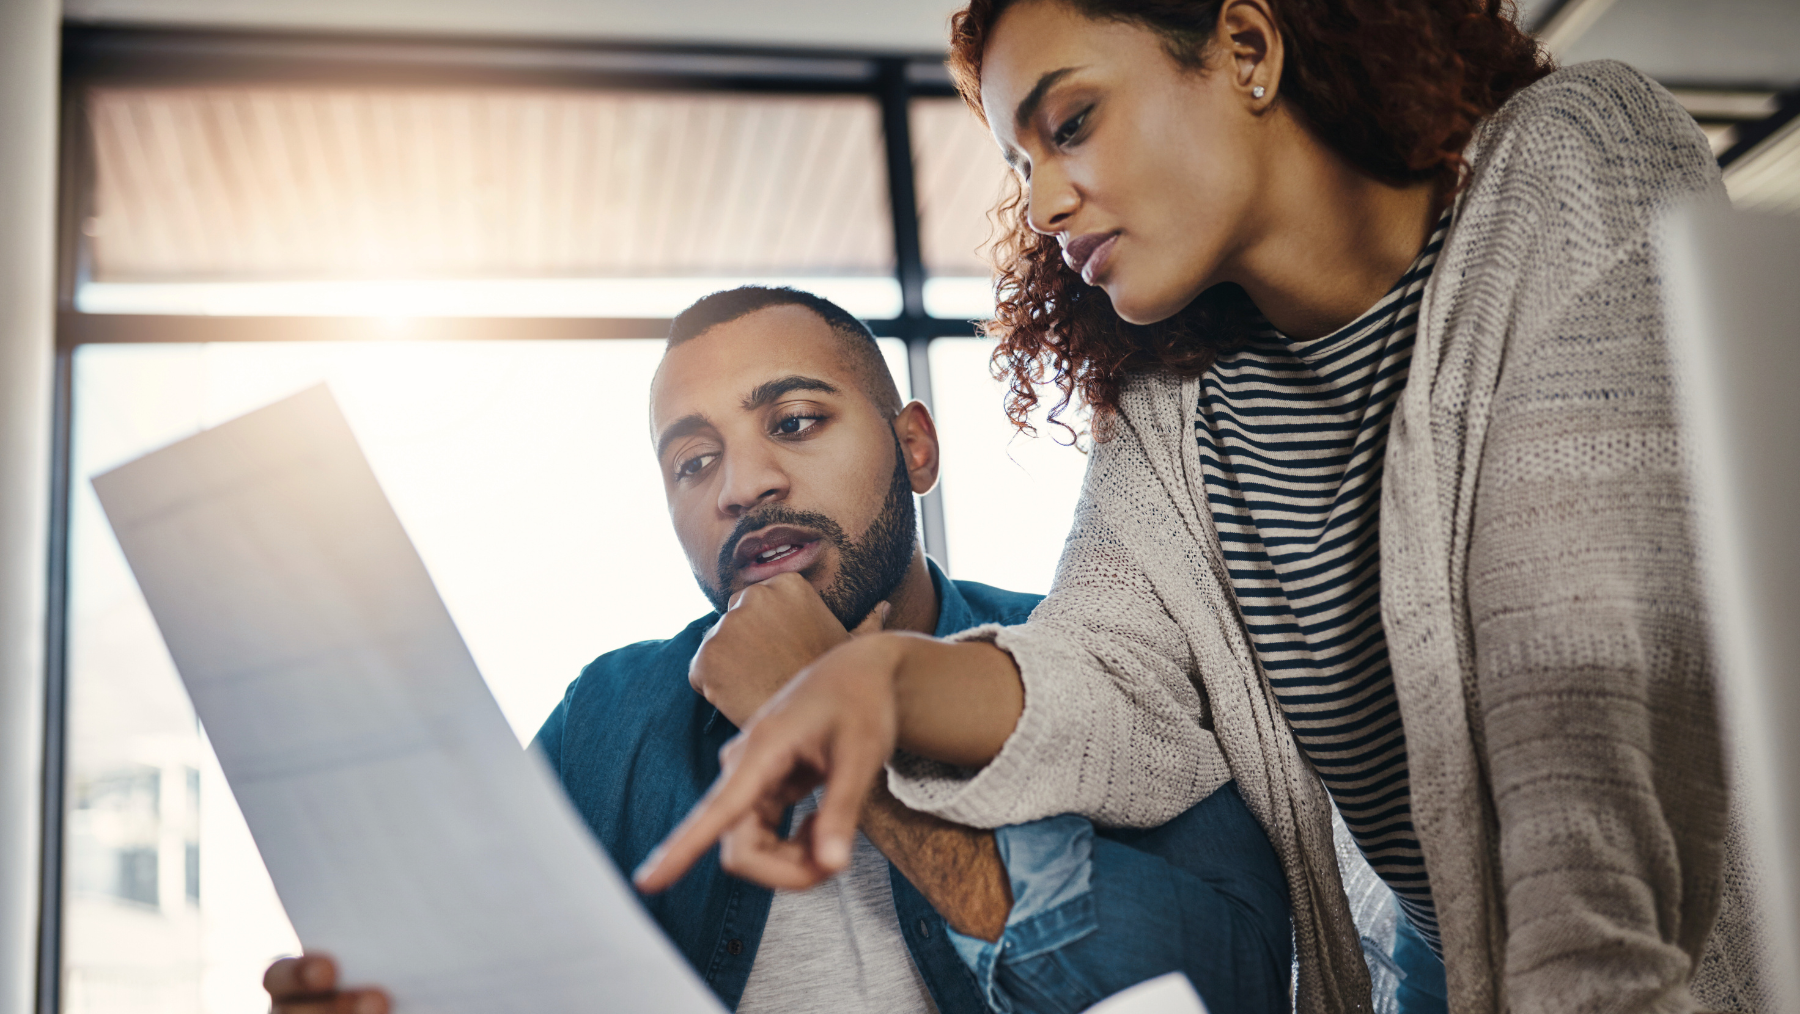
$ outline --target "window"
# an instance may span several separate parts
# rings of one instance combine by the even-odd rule
[[[1071,448],[1012,436],[970,321],[990,309],[985,211],[1005,177],[989,140],[934,67],[907,60],[587,49],[436,48],[112,31],[72,34],[68,62],[82,109],[64,143],[75,179],[64,218],[63,412],[65,651],[55,676],[64,697],[64,752],[48,759],[66,802],[45,932],[61,968],[59,1007],[71,1014],[216,1014],[263,1008],[262,969],[299,945],[86,478],[97,472],[321,381],[329,383],[516,734],[526,742],[584,663],[611,647],[672,632],[707,609],[672,534],[644,434],[645,396],[669,316],[703,293],[747,281],[792,283],[834,299],[872,323],[901,388],[934,403],[944,435],[944,480],[921,510],[926,546],[957,575],[1028,590],[1047,589],[1084,459]]]
[[[926,311],[936,317],[980,319],[992,313],[993,294],[986,248],[992,238],[994,207],[1010,186],[1009,173],[986,129],[959,98],[921,98],[911,104],[911,123],[920,189],[920,228],[923,257],[928,274],[924,294]]]
[[[988,371],[993,342],[972,338],[945,338],[932,342],[930,358],[942,447],[944,506],[948,554],[955,566],[954,576],[1008,588],[1042,592],[1050,588],[1065,536],[1069,529],[1087,460],[1069,432],[1045,422],[1042,411],[1033,414],[1037,437],[1020,433],[1002,413],[1004,386]],[[1066,421],[1079,427],[1079,412],[1070,411]]]
[[[802,280],[833,291],[863,317],[893,317],[900,309],[891,225],[882,185],[879,109],[869,97],[515,90],[168,87],[96,90],[89,99],[98,187],[90,220],[93,278],[75,297],[83,311],[399,316],[450,315],[667,317],[703,293],[746,279]]]

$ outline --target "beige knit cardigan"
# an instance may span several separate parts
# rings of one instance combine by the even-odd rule
[[[1519,93],[1483,125],[1469,153],[1471,174],[1423,302],[1410,380],[1392,417],[1381,510],[1382,612],[1409,752],[1413,812],[1441,926],[1453,1012],[1689,1011],[1691,984],[1720,907],[1727,799],[1689,501],[1673,403],[1654,239],[1658,211],[1677,200],[1722,195],[1716,163],[1701,132],[1667,93],[1628,66],[1608,61],[1563,69]],[[1026,690],[1023,716],[1001,753],[978,773],[902,758],[889,781],[906,803],[967,824],[994,827],[1072,810],[1111,825],[1158,825],[1232,778],[1279,851],[1292,892],[1302,1012],[1368,1010],[1369,980],[1334,858],[1330,800],[1297,746],[1247,640],[1206,503],[1194,430],[1198,381],[1148,374],[1127,385],[1115,434],[1095,448],[1053,590],[1024,626],[977,630],[1015,658]],[[1744,962],[1714,955],[1708,974],[1730,980]],[[1738,985],[1721,980],[1702,995],[1729,1004]]]

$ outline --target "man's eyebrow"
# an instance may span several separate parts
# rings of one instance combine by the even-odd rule
[[[799,375],[791,375],[763,383],[752,390],[742,403],[742,408],[748,412],[762,408],[784,395],[794,391],[807,390],[836,395],[840,393],[837,387],[823,380]]]
[[[710,428],[712,423],[704,414],[692,413],[677,420],[664,429],[658,440],[656,448],[656,456],[660,459],[670,444],[683,437],[704,429]]]
[[[1020,101],[1015,111],[1015,125],[1022,131],[1037,111],[1049,89],[1065,77],[1082,68],[1078,67],[1066,67],[1047,72],[1040,77],[1031,91]]]

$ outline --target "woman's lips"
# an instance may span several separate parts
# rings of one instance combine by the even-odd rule
[[[1119,236],[1118,232],[1108,233],[1090,233],[1076,237],[1068,242],[1064,249],[1064,258],[1069,267],[1079,273],[1085,283],[1092,285],[1102,273]]]

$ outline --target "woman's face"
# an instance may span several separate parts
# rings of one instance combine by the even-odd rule
[[[997,21],[983,56],[981,100],[993,134],[1028,190],[1030,227],[1060,240],[1067,264],[1107,292],[1117,313],[1128,322],[1143,324],[1167,319],[1213,284],[1233,280],[1234,259],[1254,238],[1257,197],[1264,172],[1257,102],[1249,90],[1275,70],[1262,61],[1240,59],[1227,30],[1211,48],[1204,71],[1181,66],[1168,54],[1162,37],[1133,23],[1091,20],[1058,0],[1027,0],[1008,9]]]

